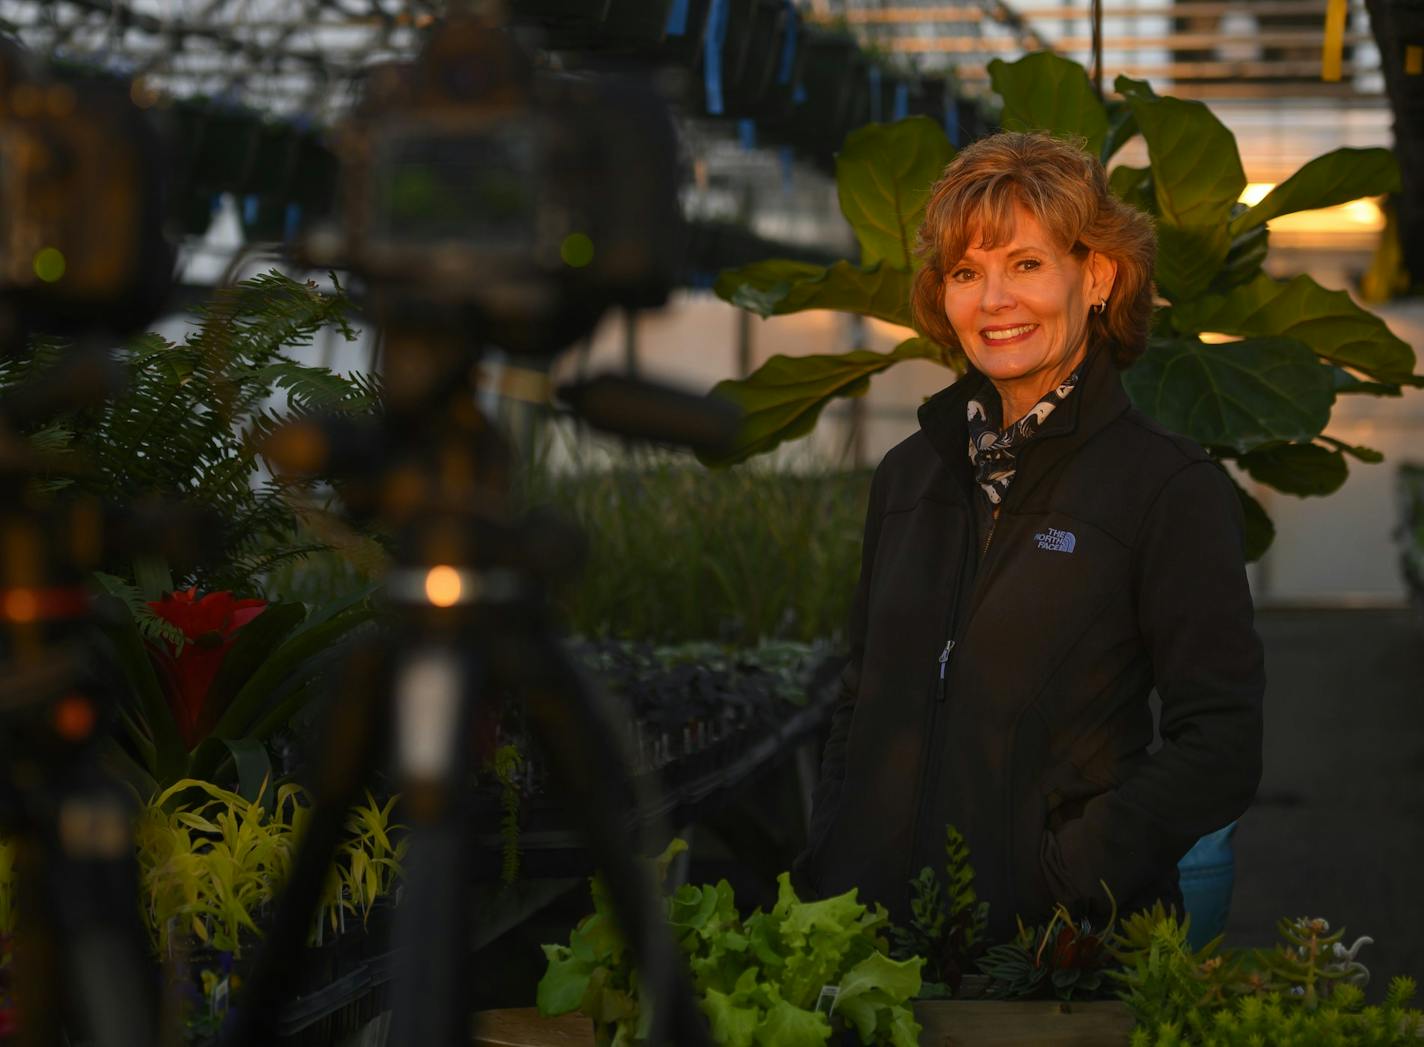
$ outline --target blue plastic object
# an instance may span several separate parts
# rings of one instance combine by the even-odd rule
[[[1192,918],[1187,941],[1192,949],[1198,949],[1224,930],[1229,914],[1234,878],[1234,851],[1233,836],[1237,823],[1234,821],[1223,828],[1199,839],[1177,865],[1186,911]]]

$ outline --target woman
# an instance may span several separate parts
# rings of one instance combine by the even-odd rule
[[[1100,924],[1111,907],[1104,883],[1124,912],[1161,901],[1182,908],[1175,866],[1196,839],[1241,815],[1260,777],[1263,666],[1244,569],[1239,504],[1228,476],[1191,441],[1168,432],[1131,407],[1117,374],[1144,352],[1151,314],[1155,241],[1149,219],[1111,195],[1102,166],[1080,149],[1044,135],[1003,133],[964,148],[932,189],[922,230],[913,308],[925,332],[968,358],[966,375],[920,407],[920,430],[887,453],[873,480],[850,631],[851,651],[816,793],[809,845],[796,870],[803,887],[822,896],[854,888],[906,918],[909,878],[924,866],[943,868],[946,822],[965,834],[994,939],[1008,939],[1020,914],[1027,924],[1045,920],[1057,901]],[[1161,696],[1161,747],[1155,751],[1148,696],[1154,686]]]

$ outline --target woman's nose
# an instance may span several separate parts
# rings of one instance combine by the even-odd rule
[[[1014,304],[1014,299],[1007,278],[1002,274],[990,272],[985,275],[982,287],[981,308],[986,311],[995,311]]]

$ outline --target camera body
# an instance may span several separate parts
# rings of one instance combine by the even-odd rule
[[[663,305],[683,260],[685,230],[677,198],[677,138],[664,103],[651,88],[632,78],[572,75],[537,69],[509,32],[473,19],[452,19],[440,26],[415,64],[382,66],[371,73],[355,116],[334,138],[340,162],[340,223],[311,234],[302,251],[313,263],[346,265],[362,274],[387,311],[458,313],[487,341],[511,353],[551,356],[587,333],[610,304],[637,308]]]
[[[96,78],[59,82],[32,71],[20,50],[12,44],[0,44],[0,209],[0,343],[20,338],[31,328],[55,332],[128,332],[153,319],[167,296],[174,254],[163,234],[163,148],[151,124],[120,83]]]

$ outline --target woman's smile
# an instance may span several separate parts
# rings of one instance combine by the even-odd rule
[[[1021,341],[1038,328],[1038,324],[1023,324],[1010,327],[993,327],[981,329],[981,333],[987,342],[998,344],[1006,344]]]

